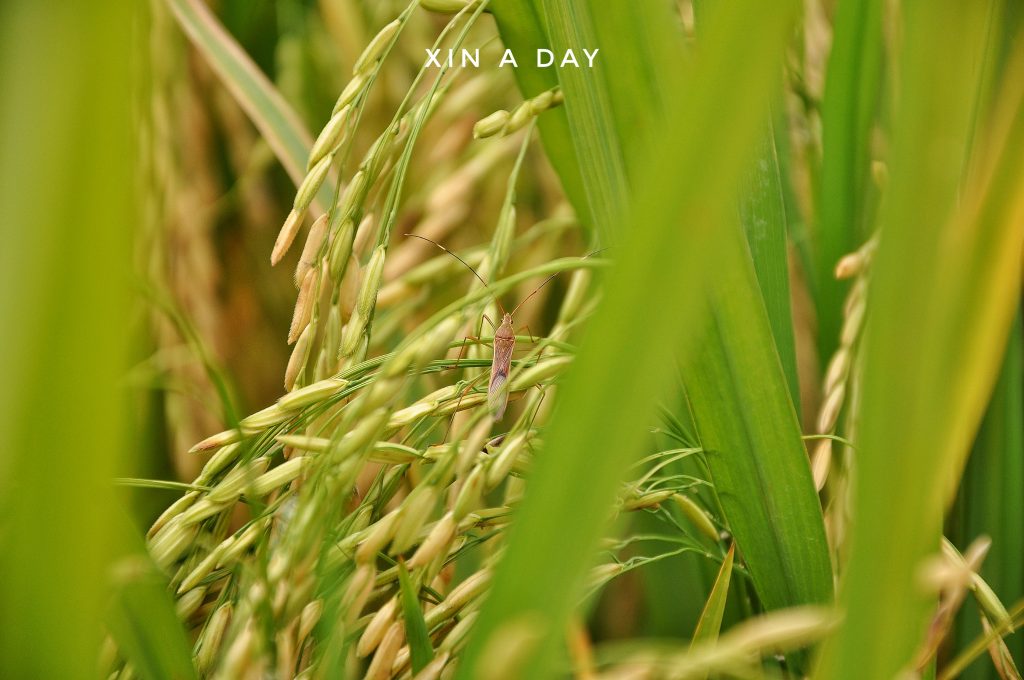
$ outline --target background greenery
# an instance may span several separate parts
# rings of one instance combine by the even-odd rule
[[[1024,214],[1024,15],[1016,2],[587,2],[583,0],[494,0],[487,6],[454,2],[155,0],[151,4],[10,2],[0,6],[0,196],[6,240],[0,260],[4,391],[0,401],[0,666],[5,677],[406,676],[507,677],[1020,677],[1024,607],[1024,395],[1020,302]],[[495,426],[468,382],[491,363],[488,350],[458,348],[464,334],[489,336],[479,316],[517,305],[549,274],[560,274],[515,316],[532,327],[520,342],[515,387],[511,413]],[[600,46],[598,69],[421,72],[424,47],[482,45],[486,62],[507,48]],[[325,241],[271,269],[267,257],[288,211],[327,216]],[[307,171],[309,150],[347,84],[366,76],[322,174]],[[445,254],[401,235],[409,231],[439,240],[474,264],[491,286],[486,290]],[[496,137],[473,138],[473,125],[499,108],[526,114]],[[397,17],[400,28],[369,63],[359,55]],[[439,613],[469,586],[481,583],[451,619]],[[288,349],[289,325],[307,336]]]

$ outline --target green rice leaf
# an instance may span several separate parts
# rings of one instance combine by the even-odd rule
[[[791,311],[787,241],[788,225],[778,156],[775,145],[775,136],[770,125],[743,186],[740,204],[740,214],[775,346],[796,412],[800,413],[800,396],[792,315]]]
[[[231,94],[250,118],[297,187],[306,175],[306,166],[313,139],[296,113],[236,41],[219,22],[205,3],[200,0],[165,0],[188,37],[205,58]],[[337,179],[331,179],[320,188],[316,198],[322,206],[330,206],[332,189]]]
[[[414,674],[417,673],[433,659],[434,655],[418,594],[418,588],[414,585],[404,564],[400,562],[398,567],[401,601],[405,622],[406,636],[410,647],[411,659],[411,666]]]
[[[601,79],[601,67],[595,73],[588,69],[568,68],[559,70],[557,78],[567,100],[564,106],[568,133],[586,199],[584,204],[604,245],[610,244],[615,217],[624,213],[627,191],[626,173],[621,141],[614,123],[608,91],[598,85]],[[588,6],[584,3],[547,3],[532,0],[522,4],[521,14],[531,10],[536,20],[525,33],[535,37],[532,42],[549,44],[557,57],[568,47],[597,44]],[[547,41],[536,40],[545,33],[540,26],[548,26]]]
[[[762,603],[770,610],[800,604],[824,604],[832,599],[832,573],[821,514],[797,418],[780,365],[772,345],[768,320],[758,293],[754,272],[737,227],[731,232],[738,245],[726,250],[728,256],[715,280],[708,305],[711,321],[698,351],[683,364],[683,378],[705,456],[718,497]]]
[[[790,292],[787,237],[789,230],[775,129],[781,117],[774,112],[766,126],[765,133],[757,149],[740,191],[739,212],[764,305],[768,315],[772,335],[796,411],[800,414],[800,396]],[[698,32],[702,30],[710,12],[714,13],[715,3],[708,0],[693,3]],[[776,93],[772,99],[782,99]]]
[[[815,282],[819,355],[825,362],[837,348],[844,300],[849,283],[835,279],[834,270],[840,258],[858,248],[867,238],[872,216],[867,209],[872,200],[870,138],[881,94],[883,1],[867,0],[862,2],[838,2],[836,9],[833,41],[828,64],[825,90],[821,106],[822,136],[821,181],[819,195]]]
[[[107,618],[107,623],[121,653],[142,678],[157,680],[165,678],[182,679],[197,677],[192,663],[191,652],[183,628],[176,615],[166,581],[147,557],[136,556],[123,559],[115,568],[115,593]]]
[[[538,126],[541,138],[549,158],[561,181],[564,191],[575,208],[580,223],[590,229],[595,229],[594,219],[590,212],[580,166],[576,159],[571,139],[570,127],[566,107],[562,106],[547,111],[538,118]],[[506,1],[495,2],[490,8],[494,15],[504,45],[518,55],[533,55],[538,48],[548,47],[546,32],[538,29],[542,24],[534,0]],[[558,77],[549,69],[537,68],[535,61],[522,61],[514,72],[520,90],[524,98],[530,98],[559,85]]]
[[[0,250],[0,370],[6,386],[0,394],[0,675],[6,678],[95,678],[102,619],[109,593],[108,570],[121,542],[115,527],[125,511],[109,480],[126,469],[129,430],[135,422],[123,376],[129,361],[130,336],[137,329],[130,292],[133,233],[140,221],[132,209],[135,175],[130,93],[139,76],[129,66],[136,64],[141,3],[40,3],[18,0],[0,3],[0,77],[5,95],[0,110],[0,187],[5,243]],[[132,463],[140,460],[134,445]]]
[[[693,635],[691,645],[704,641],[711,642],[718,638],[721,627],[730,585],[736,545],[732,545],[723,561],[717,577]]]

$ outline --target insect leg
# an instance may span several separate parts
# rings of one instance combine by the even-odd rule
[[[479,376],[467,382],[465,386],[460,392],[456,406],[451,415],[443,438],[442,443],[447,442],[449,436],[454,423],[455,418],[460,411],[462,401],[465,395],[474,387],[475,383],[479,380]]]
[[[526,330],[530,337],[530,341],[533,345],[539,341],[539,337],[535,336],[527,323],[522,326],[517,330]]]
[[[481,340],[477,337],[466,335],[463,340],[465,340],[460,348],[459,354],[456,360],[455,365],[445,370],[455,370],[459,368],[459,365],[464,356],[469,343],[465,342],[471,340],[478,342]]]
[[[539,412],[546,396],[546,390],[539,384],[536,385],[541,394],[536,407],[535,407],[527,429],[528,434],[533,428],[533,426]]]
[[[530,342],[533,344],[539,343],[540,339],[539,337],[534,335],[528,324],[524,324],[524,326],[517,330],[525,330],[529,333],[530,337]],[[532,365],[532,366],[536,366],[539,362],[541,355],[546,347],[542,347],[536,356]]]

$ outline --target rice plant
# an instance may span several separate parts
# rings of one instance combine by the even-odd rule
[[[1019,678],[1024,643],[1024,389],[1020,303],[1024,221],[1024,24],[1014,2],[587,2],[583,0],[283,0],[261,3],[154,0],[132,10],[75,9],[99,31],[95,43],[75,32],[72,11],[13,4],[3,74],[32,58],[5,101],[0,176],[24,241],[44,254],[37,268],[12,260],[4,304],[29,280],[41,310],[62,308],[51,282],[93,277],[78,293],[106,314],[93,319],[18,311],[14,324],[31,332],[24,367],[11,360],[15,398],[0,408],[11,464],[2,466],[1,663],[9,677],[414,678]],[[42,142],[18,139],[28,112],[67,103],[79,83],[94,87],[80,114],[99,132],[80,148],[85,186],[39,160],[74,148],[74,120],[51,120]],[[136,60],[103,87],[95,70],[41,53],[33,37],[50,27],[82,44],[90,68]],[[46,251],[46,233],[66,233],[72,205],[92,231]],[[128,217],[127,137],[135,137],[136,217]],[[53,215],[39,213],[43,181],[61,198]]]

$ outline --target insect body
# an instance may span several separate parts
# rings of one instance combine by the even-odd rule
[[[488,390],[488,406],[495,420],[501,420],[506,408],[509,394],[508,385],[508,379],[512,355],[516,344],[512,314],[504,313],[502,323],[494,332],[492,365]]]

